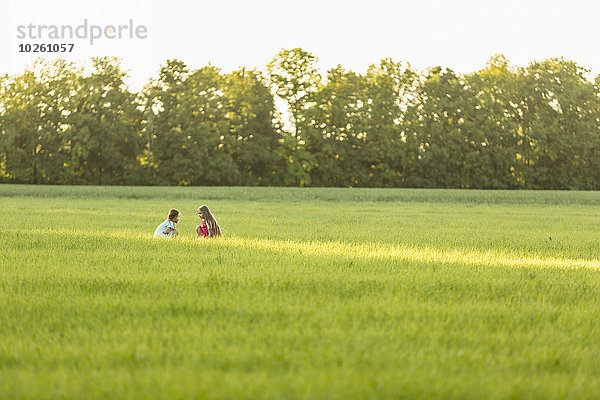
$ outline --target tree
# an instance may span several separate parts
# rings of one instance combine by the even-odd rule
[[[304,112],[311,101],[312,95],[319,89],[321,78],[316,67],[317,58],[310,53],[299,48],[288,50],[282,49],[267,66],[270,83],[274,90],[275,94],[286,102],[290,113],[293,130],[291,137],[284,137],[284,158],[287,164],[285,171],[284,183],[299,186],[306,186],[311,184],[310,171],[313,167],[315,162],[313,155],[302,147],[304,143],[303,128],[305,119]]]
[[[526,69],[524,77],[524,104],[523,131],[530,142],[531,150],[529,155],[527,180],[532,188],[549,189],[588,189],[600,187],[600,178],[597,173],[600,152],[599,105],[600,101],[593,83],[586,78],[588,71],[574,62],[556,58],[533,63]]]
[[[311,99],[311,95],[319,88],[321,79],[320,75],[316,67],[317,58],[312,54],[299,48],[288,50],[282,49],[267,66],[270,81],[275,90],[276,94],[287,103],[291,114],[291,119],[294,126],[294,135],[299,138],[303,121],[303,111]]]
[[[38,58],[29,71],[14,77],[5,76],[0,89],[0,151],[3,155],[2,160],[5,178],[12,182],[27,183],[69,183],[67,169],[63,166],[68,160],[68,155],[63,146],[64,136],[68,126],[64,121],[70,112],[69,107],[70,94],[77,91],[77,79],[82,70],[77,70],[72,63],[68,63],[61,59],[50,62]]]
[[[384,59],[368,68],[366,76],[367,88],[367,98],[366,102],[367,114],[364,133],[365,143],[361,152],[363,171],[368,171],[368,175],[363,184],[370,186],[384,186],[388,187],[411,186],[415,178],[412,166],[417,157],[418,145],[413,136],[407,134],[408,130],[406,114],[409,107],[414,104],[416,97],[415,93],[419,76],[409,65],[389,59]]]
[[[300,148],[312,156],[311,163],[307,166],[306,170],[310,176],[310,184],[317,186],[350,186],[365,182],[368,171],[364,170],[361,154],[366,137],[364,122],[367,116],[366,83],[363,77],[339,66],[328,71],[326,84],[320,87],[314,95],[312,103],[305,112],[307,125],[305,129],[303,144]]]
[[[248,70],[244,68],[229,74],[225,77],[225,116],[229,124],[228,140],[223,150],[228,153],[239,168],[242,175],[242,184],[262,184],[274,182],[275,166],[280,163],[282,156],[282,145],[283,137],[274,125],[275,111],[274,99],[262,74],[255,70]]]
[[[417,159],[419,173],[424,180],[423,184],[438,187],[448,187],[453,188],[470,187],[466,170],[469,154],[477,151],[483,140],[480,131],[473,131],[465,130],[465,114],[472,115],[476,104],[475,97],[465,81],[451,70],[437,67],[430,70],[429,74],[419,86],[416,93],[417,101],[410,107],[409,112],[411,120],[409,135],[415,135],[419,143],[419,153]]]
[[[229,124],[226,117],[227,111],[226,107],[227,101],[224,96],[225,80],[218,68],[209,65],[198,70],[190,72],[182,61],[170,60],[161,70],[159,80],[146,89],[147,104],[152,110],[153,121],[151,129],[154,140],[154,154],[159,182],[182,185],[229,185],[241,183],[241,172],[231,156],[225,150],[229,145]]]
[[[496,55],[490,59],[484,69],[464,76],[476,98],[476,106],[470,109],[472,113],[466,116],[464,126],[465,130],[477,133],[469,135],[481,139],[476,152],[470,153],[467,158],[466,173],[469,178],[469,187],[480,188],[488,188],[511,189],[524,187],[522,147],[526,140],[523,136],[520,127],[520,122],[522,114],[522,95],[520,91],[520,70],[511,66],[507,59],[502,55]]]
[[[64,147],[70,156],[67,166],[73,171],[72,183],[83,183],[106,184],[127,183],[135,181],[138,155],[143,146],[143,138],[139,129],[143,115],[134,102],[135,96],[127,90],[123,80],[126,75],[120,68],[119,60],[113,57],[92,58],[93,70],[91,75],[79,78],[79,88],[68,98],[72,108],[66,119],[68,128],[64,133]]]

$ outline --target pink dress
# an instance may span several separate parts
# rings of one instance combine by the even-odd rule
[[[198,232],[201,236],[206,237],[210,236],[209,235],[209,230],[206,219],[204,220],[201,226],[198,227]],[[220,229],[217,225],[216,234],[215,236],[221,236]]]
[[[204,220],[201,226],[198,227],[198,234],[204,237],[208,237],[209,233],[209,231],[207,225],[206,220]]]

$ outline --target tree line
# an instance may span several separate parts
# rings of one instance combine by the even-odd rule
[[[588,70],[573,61],[557,58],[533,62],[526,67],[513,67],[503,55],[493,56],[482,70],[462,75],[442,66],[419,71],[402,62],[386,59],[370,66],[365,73],[355,73],[338,65],[321,77],[314,54],[298,48],[280,51],[263,71],[241,68],[228,74],[211,65],[191,70],[182,60],[168,60],[139,93],[130,91],[124,81],[126,75],[116,57],[92,58],[92,71],[85,74],[82,66],[60,59],[49,61],[39,60],[21,74],[0,76],[0,178],[1,182],[44,184],[345,186],[361,187],[420,187],[520,189],[600,189],[600,75],[593,79]],[[276,110],[275,101],[284,102],[289,114],[289,122]]]

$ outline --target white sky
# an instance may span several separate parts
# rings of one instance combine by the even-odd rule
[[[494,53],[502,53],[516,65],[527,65],[530,61],[563,56],[592,69],[594,75],[600,74],[600,1],[512,0],[397,0],[344,1],[338,0],[305,0],[301,1],[249,0],[178,1],[106,0],[91,2],[79,0],[0,0],[0,73],[20,73],[36,56],[18,52],[18,44],[37,42],[17,38],[17,25],[81,25],[86,17],[89,24],[104,25],[127,24],[132,18],[135,25],[147,25],[149,38],[142,40],[102,40],[91,46],[87,40],[45,40],[52,43],[75,43],[74,53],[66,58],[84,61],[95,55],[111,55],[123,57],[123,67],[131,72],[130,85],[136,91],[152,76],[157,76],[159,66],[169,58],[179,58],[192,68],[200,67],[210,62],[228,72],[240,66],[263,69],[280,48],[301,47],[316,54],[323,70],[340,64],[357,72],[364,72],[367,66],[385,57],[408,62],[421,69],[437,65],[447,66],[461,72],[480,70]]]

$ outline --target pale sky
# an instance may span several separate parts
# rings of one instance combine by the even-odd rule
[[[307,0],[290,2],[269,0],[215,0],[211,1],[105,0],[94,2],[78,0],[2,0],[2,14],[0,18],[0,73],[19,73],[37,57],[29,53],[18,53],[20,43],[75,43],[74,52],[63,57],[84,62],[92,56],[112,55],[123,58],[123,66],[132,74],[128,82],[133,90],[140,89],[168,58],[179,58],[192,68],[198,68],[210,62],[228,72],[240,66],[262,69],[281,48],[301,47],[315,54],[323,71],[338,64],[357,72],[364,72],[369,65],[385,57],[408,62],[420,69],[441,65],[462,72],[471,72],[482,68],[493,54],[502,53],[515,65],[526,66],[530,61],[562,56],[592,69],[593,75],[600,74],[600,1],[512,0],[447,0],[373,0],[369,1]],[[105,26],[128,24],[131,18],[135,25],[146,25],[147,39],[99,39],[93,46],[86,39],[17,39],[17,25],[82,25],[85,18],[89,25]],[[40,54],[47,59],[56,55]]]

